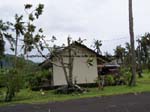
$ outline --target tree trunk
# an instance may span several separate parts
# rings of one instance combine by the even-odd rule
[[[70,84],[69,79],[68,77],[66,68],[64,64],[63,57],[60,57],[60,61],[63,69],[66,80],[67,84],[69,85]]]
[[[68,64],[69,78],[69,85],[67,86],[72,86],[73,84],[73,73],[72,75],[73,69],[73,58],[71,54],[70,40],[70,37],[68,37]]]
[[[15,65],[15,69],[17,66],[17,57],[18,45],[18,36],[16,35],[15,48],[15,59],[14,61]]]
[[[133,21],[133,17],[132,4],[132,0],[129,0],[129,30],[130,36],[131,50],[131,65],[132,75],[131,79],[129,83],[130,86],[135,86],[136,84],[136,62],[135,57],[136,59],[135,55],[135,51],[134,40],[134,36]]]
[[[66,80],[68,87],[72,87],[73,85],[73,64],[74,58],[71,54],[70,40],[69,36],[67,40],[68,42],[68,63],[66,68],[65,64],[63,60],[63,56],[58,57],[60,58],[61,65],[63,69]],[[68,72],[67,70],[68,68]]]
[[[141,45],[139,41],[138,42],[138,50],[137,48],[138,52],[138,74],[139,78],[140,78],[144,77],[142,75],[142,70],[141,57],[140,53],[141,51]]]

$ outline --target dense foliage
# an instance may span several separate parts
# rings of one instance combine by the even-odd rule
[[[14,69],[4,69],[0,71],[1,75],[0,73],[1,81],[1,86],[7,87],[6,88],[5,102],[6,101],[11,101],[13,97],[14,97],[16,92],[19,92],[20,87],[21,89],[22,81],[21,83],[22,79],[21,81],[21,76],[19,75],[18,70]]]
[[[26,83],[26,87],[28,87],[32,89],[37,89],[35,88],[39,89],[44,87],[44,84],[46,86],[50,86],[51,85],[52,75],[52,71],[50,70],[37,70],[39,71],[32,72],[26,75],[28,76],[25,77]]]

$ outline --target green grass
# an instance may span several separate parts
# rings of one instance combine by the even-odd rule
[[[144,77],[140,79],[138,78],[137,82],[137,86],[133,87],[125,86],[115,86],[105,87],[103,91],[96,88],[89,88],[90,91],[86,93],[82,94],[76,94],[64,95],[54,94],[54,91],[50,90],[51,91],[45,91],[45,95],[42,95],[40,91],[37,92],[29,90],[30,89],[24,89],[19,92],[13,100],[13,101],[9,103],[1,102],[0,103],[1,106],[4,105],[26,103],[44,103],[49,102],[62,101],[75,99],[86,98],[95,97],[106,96],[122,94],[133,93],[150,92],[150,73],[146,72],[144,73]],[[3,99],[4,97],[4,95],[0,95],[0,99]],[[3,94],[2,92],[0,93]],[[3,91],[5,90],[1,90]]]

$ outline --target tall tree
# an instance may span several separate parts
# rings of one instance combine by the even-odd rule
[[[43,13],[44,5],[42,4],[38,4],[38,5],[34,10],[32,4],[25,4],[25,10],[27,14],[28,19],[27,17],[28,22],[27,20],[26,25],[26,30],[24,34],[24,45],[22,46],[24,49],[24,54],[27,59],[28,57],[28,53],[32,51],[32,49],[35,47],[34,44],[36,45],[37,48],[37,44],[34,43],[40,42],[38,43],[40,43],[39,45],[41,48],[42,49],[40,38],[42,36],[42,32],[43,32],[42,28],[37,29],[34,23],[35,20],[39,19],[39,18],[42,14]]]
[[[24,26],[24,22],[22,21],[23,17],[23,15],[19,16],[16,14],[15,17],[15,21],[14,28],[16,36],[15,41],[15,62],[14,60],[15,64],[15,68],[17,66],[17,62],[18,48],[18,40],[20,36],[24,34],[24,30],[25,30]]]
[[[130,86],[135,86],[136,84],[136,64],[135,53],[134,38],[134,30],[133,25],[134,27],[133,22],[133,11],[132,4],[132,0],[129,0],[129,29],[130,37],[131,51],[131,65],[132,75],[131,79],[129,83]]]
[[[13,29],[12,31],[14,31],[16,35],[15,40],[16,41],[13,41],[15,53],[15,69],[12,69],[6,71],[5,80],[6,94],[5,101],[11,101],[12,99],[15,95],[15,93],[19,91],[20,87],[20,82],[19,77],[20,75],[18,69],[16,69],[20,65],[17,65],[18,43],[18,42],[21,38],[20,37],[22,34],[23,39],[22,39],[25,45],[22,46],[22,48],[26,48],[27,52],[31,51],[33,47],[33,43],[39,41],[39,33],[43,31],[40,28],[37,33],[36,31],[35,33],[35,29],[36,27],[33,23],[34,20],[39,18],[39,17],[42,13],[44,5],[43,4],[39,4],[37,8],[30,13],[28,15],[28,22],[24,22],[24,17],[23,15],[19,16],[16,13],[15,18],[15,23],[13,24],[8,25],[14,28]],[[28,4],[26,5],[25,6],[25,10],[28,9],[29,9],[33,6],[29,4]],[[8,35],[6,32],[5,35],[6,37],[7,35],[7,40],[10,39],[8,40],[12,39],[9,37],[12,35]],[[34,17],[33,15],[34,13]]]
[[[67,40],[68,42],[68,56],[69,56],[68,60],[68,64],[69,76],[69,86],[73,86],[73,61],[74,59],[71,52],[72,51],[71,48],[71,38],[69,36]]]

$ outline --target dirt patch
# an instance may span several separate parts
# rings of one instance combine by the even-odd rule
[[[142,93],[140,94],[130,94],[113,96],[105,97],[99,97],[83,99],[66,101],[64,102],[59,102],[43,104],[20,104],[13,106],[8,106],[0,107],[0,112],[150,112],[150,93]]]

